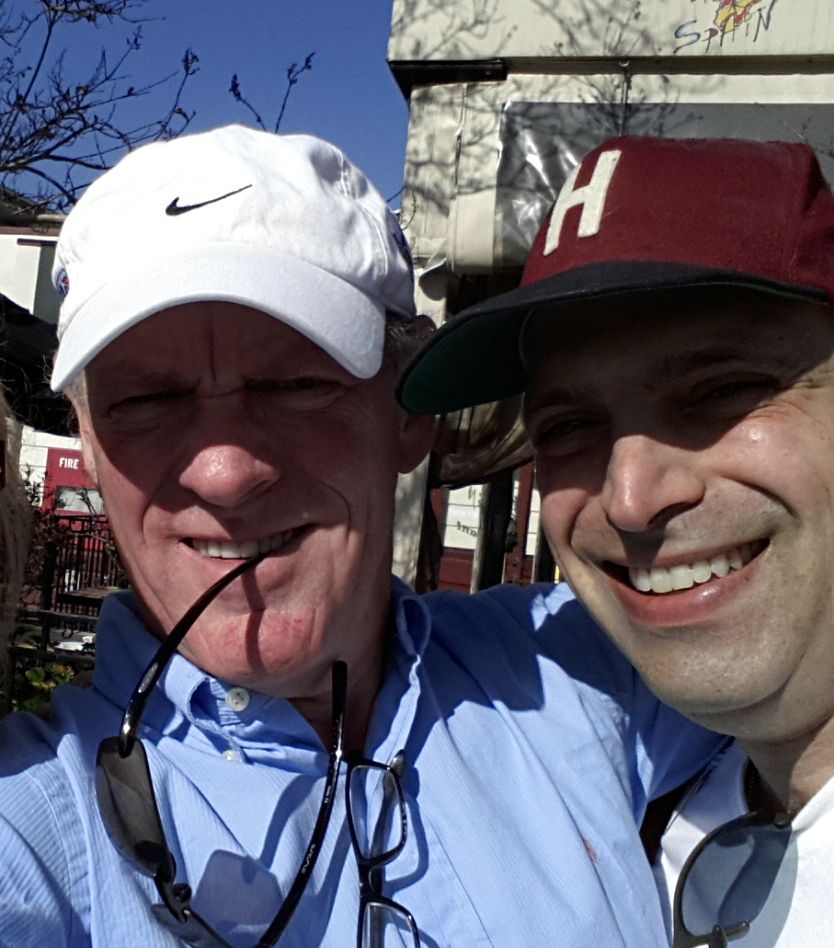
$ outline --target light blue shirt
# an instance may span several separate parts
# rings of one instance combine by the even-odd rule
[[[372,718],[365,754],[384,762],[404,747],[408,764],[404,779],[410,829],[405,850],[386,869],[385,892],[414,913],[425,948],[619,948],[668,945],[656,890],[636,832],[647,798],[677,785],[713,753],[719,741],[658,703],[564,587],[522,589],[506,585],[474,597],[444,592],[419,599],[395,580],[393,598],[396,645]],[[178,866],[178,879],[190,882],[194,907],[234,945],[253,945],[275,914],[295,874],[318,810],[328,756],[313,730],[288,702],[255,693],[243,697],[176,654],[148,707],[142,729],[164,825]],[[114,850],[100,821],[94,792],[94,760],[100,739],[116,733],[126,700],[158,644],[140,622],[130,592],[107,599],[99,626],[94,688],[63,687],[56,695],[51,723],[22,714],[0,725],[0,944],[11,948],[95,945],[104,948],[146,948],[180,944],[153,919],[149,906],[159,900],[152,882],[129,867]],[[354,946],[358,911],[358,876],[345,819],[342,787],[314,874],[280,946]]]

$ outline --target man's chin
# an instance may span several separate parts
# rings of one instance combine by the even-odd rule
[[[215,677],[238,685],[272,693],[271,684],[296,677],[315,662],[321,645],[317,631],[315,609],[299,608],[291,611],[285,606],[281,609],[269,609],[253,612],[229,611],[211,621],[196,625],[186,637],[179,649],[180,653],[198,667]]]

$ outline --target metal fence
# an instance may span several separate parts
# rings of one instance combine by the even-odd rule
[[[43,561],[40,582],[39,608],[43,609],[94,615],[98,612],[101,599],[110,589],[127,585],[125,574],[120,562],[109,523],[103,517],[52,515],[43,541]]]
[[[0,661],[0,715],[14,708],[37,710],[47,707],[52,688],[79,672],[92,667],[95,657],[95,623],[103,598],[115,588],[126,587],[127,580],[116,550],[111,528],[104,517],[45,514],[36,521],[23,598],[7,648],[6,661]]]

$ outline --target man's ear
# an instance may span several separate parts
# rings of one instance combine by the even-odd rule
[[[88,435],[80,432],[83,459],[85,470],[92,483],[97,487],[99,486],[95,456],[90,444]]]
[[[424,459],[431,449],[435,437],[436,417],[429,415],[420,415],[403,412],[403,418],[401,426],[399,454],[399,473],[404,474],[410,472]]]
[[[94,452],[92,447],[93,439],[91,422],[88,408],[85,401],[78,400],[67,391],[67,396],[71,402],[78,426],[78,432],[80,440],[85,471],[92,482],[98,487],[97,467]]]

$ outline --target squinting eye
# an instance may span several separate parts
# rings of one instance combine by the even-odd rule
[[[267,393],[298,390],[312,387],[315,383],[314,379],[304,377],[296,379],[267,379],[250,381],[246,383],[246,391]]]
[[[295,378],[254,380],[247,383],[246,389],[251,395],[269,398],[289,407],[306,408],[316,408],[330,403],[338,398],[346,389],[342,383],[334,379],[309,376]]]
[[[110,409],[111,413],[127,414],[160,408],[173,405],[186,396],[188,392],[177,390],[167,390],[127,396],[114,402]]]
[[[758,398],[763,396],[774,389],[775,384],[771,379],[763,378],[759,379],[741,379],[728,381],[711,387],[698,397],[698,401],[723,400],[730,400],[740,398]]]
[[[286,392],[307,390],[335,384],[330,380],[322,378],[301,376],[303,377],[283,379],[284,378],[274,379],[270,378],[248,381],[245,388],[250,391],[261,392]]]
[[[579,431],[586,430],[599,423],[595,420],[583,418],[579,419],[572,419],[561,423],[558,427],[558,433],[563,436]]]
[[[550,455],[567,455],[583,449],[591,443],[604,426],[599,418],[581,416],[541,423],[532,430],[531,439],[537,452]]]
[[[544,439],[554,439],[561,438],[580,430],[588,424],[584,419],[570,419],[546,426],[543,431],[537,433],[534,440],[538,441]]]

